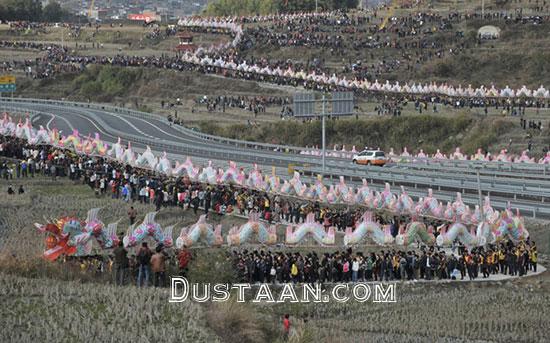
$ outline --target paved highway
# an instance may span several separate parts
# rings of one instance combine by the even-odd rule
[[[279,147],[266,144],[233,140],[203,134],[176,125],[172,125],[163,117],[156,115],[119,108],[94,104],[26,99],[5,99],[0,99],[0,106],[3,110],[30,112],[34,126],[56,127],[66,135],[77,129],[84,136],[98,132],[105,141],[113,143],[120,137],[124,142],[131,141],[133,146],[140,151],[148,145],[155,151],[168,153],[170,157],[182,159],[187,155],[216,161],[219,166],[225,167],[228,160],[232,160],[248,166],[253,163],[269,168],[273,166],[277,167],[279,173],[285,173],[289,165],[293,165],[308,174],[321,172],[321,160],[317,157],[297,154],[303,148],[295,147]],[[528,165],[513,166],[506,164],[463,162],[436,162],[430,161],[420,164],[400,164],[382,168],[353,165],[349,160],[328,158],[326,175],[330,177],[345,176],[349,183],[359,183],[361,178],[367,178],[375,188],[381,188],[386,181],[396,186],[404,184],[414,198],[425,194],[427,188],[433,188],[440,199],[445,201],[453,199],[456,192],[464,193],[464,201],[471,205],[477,204],[477,172],[480,172],[480,187],[484,194],[490,194],[495,207],[503,208],[510,199],[525,215],[542,218],[550,218],[550,174],[547,167]],[[276,147],[281,151],[274,151]]]

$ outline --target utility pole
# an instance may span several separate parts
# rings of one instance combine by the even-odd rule
[[[354,107],[353,92],[333,92],[331,95],[331,100],[332,108],[329,112],[326,108],[327,98],[325,94],[322,95],[321,100],[316,100],[314,93],[297,93],[294,95],[293,114],[295,118],[310,118],[321,117],[322,133],[321,132],[322,148],[322,171],[324,175],[326,171],[326,116],[350,116],[354,114]],[[315,112],[315,104],[321,101],[321,112]]]
[[[326,122],[325,99],[325,95],[323,95],[322,98],[322,110],[321,114],[322,120],[322,170],[324,175],[326,168],[326,161],[325,163],[326,155],[326,125],[325,120]]]

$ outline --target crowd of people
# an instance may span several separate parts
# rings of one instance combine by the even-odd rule
[[[417,250],[381,250],[377,252],[364,253],[351,249],[331,253],[274,251],[264,250],[245,250],[233,252],[233,264],[241,281],[251,283],[317,283],[337,283],[341,282],[433,280],[464,280],[487,279],[494,275],[523,276],[537,271],[538,252],[535,242],[530,241],[513,244],[510,240],[499,244],[476,248],[471,251],[461,248],[457,253],[424,246]]]
[[[15,160],[2,160],[0,164],[0,178],[11,180],[42,175],[55,179],[65,177],[88,184],[98,197],[105,196],[122,200],[128,203],[137,202],[154,205],[157,211],[169,206],[177,206],[197,212],[214,213],[220,215],[235,213],[245,216],[254,211],[267,221],[299,224],[305,221],[308,214],[313,212],[317,221],[327,227],[333,226],[342,231],[347,227],[352,226],[361,218],[362,210],[358,208],[339,208],[329,207],[316,202],[281,196],[246,188],[242,188],[231,185],[210,185],[193,182],[187,178],[169,178],[144,169],[136,168],[103,158],[82,156],[75,154],[70,151],[44,146],[30,146],[22,140],[4,137],[0,139],[0,156],[10,157]],[[405,220],[393,217],[388,219],[395,226],[393,231],[397,233],[398,225]],[[386,219],[378,217],[379,222]]]
[[[3,159],[0,164],[0,177],[13,180],[38,175],[50,176],[53,180],[64,176],[88,184],[99,196],[106,195],[129,202],[153,203],[158,211],[166,206],[178,206],[194,211],[222,215],[234,212],[244,215],[257,211],[268,222],[303,223],[308,213],[314,213],[315,219],[326,227],[335,226],[340,230],[353,226],[361,217],[362,209],[328,207],[317,202],[304,201],[228,185],[208,185],[192,182],[187,178],[169,178],[144,170],[97,157],[79,156],[69,151],[45,146],[31,146],[21,139],[2,137],[0,141],[0,154],[11,160]],[[350,250],[325,255],[258,251],[245,251],[235,252],[235,267],[242,279],[251,282],[343,282],[369,280],[396,280],[468,278],[472,280],[482,274],[484,278],[497,273],[523,276],[530,270],[536,271],[537,253],[535,242],[529,241],[516,245],[509,242],[468,251],[459,243],[457,256],[429,247],[410,251],[392,250],[364,255]],[[137,285],[147,285],[152,276],[154,285],[165,285],[166,273],[166,263],[170,258],[161,245],[156,247],[153,254],[145,244],[136,255],[128,257],[128,252],[121,246],[115,249],[113,262],[117,282],[124,283],[126,273],[134,273],[137,269]],[[394,237],[406,222],[406,218],[376,216],[375,221],[391,223],[391,231]],[[176,252],[180,272],[184,273],[191,255],[185,250]],[[131,208],[128,214],[134,221],[138,213]],[[10,185],[8,192],[13,195],[15,189]],[[435,227],[440,223],[426,223]]]
[[[332,226],[341,231],[354,226],[361,219],[364,209],[346,206],[328,206],[319,202],[284,196],[232,185],[217,185],[195,182],[186,177],[173,178],[158,174],[145,169],[136,168],[103,158],[77,155],[70,151],[46,146],[32,146],[19,139],[2,137],[0,141],[0,156],[11,157],[0,162],[0,178],[11,180],[42,175],[55,179],[65,177],[88,184],[98,197],[110,197],[130,203],[136,202],[154,205],[157,211],[169,206],[177,206],[198,213],[202,211],[219,215],[234,213],[247,217],[251,212],[259,213],[262,219],[272,222],[299,224],[305,222],[308,213],[314,213],[315,220],[327,228]],[[388,216],[377,215],[375,220],[382,224],[391,224],[391,231],[394,237],[407,222],[407,218],[399,216]],[[435,221],[426,223],[438,228],[442,223]]]
[[[178,249],[166,248],[161,244],[157,245],[154,249],[150,248],[147,242],[143,242],[136,252],[131,252],[123,246],[122,242],[108,255],[68,256],[64,257],[63,263],[67,265],[76,267],[83,272],[100,277],[107,276],[116,286],[122,286],[134,284],[138,287],[165,287],[169,285],[169,275],[187,276],[189,265],[193,258],[192,253],[187,249]]]
[[[231,49],[208,53],[212,59],[231,60],[238,65],[246,61],[247,65],[257,65],[260,69],[264,67],[299,70],[329,75],[342,71],[326,65],[323,59],[315,59],[306,63],[284,59],[280,60],[254,57],[252,53],[247,53],[255,44],[284,45],[295,45],[304,44],[312,47],[325,48],[327,44],[334,45],[336,51],[345,51],[349,58],[343,67],[343,73],[359,80],[381,78],[382,74],[402,70],[414,70],[423,63],[435,58],[442,58],[447,54],[457,54],[470,48],[461,32],[455,32],[451,39],[439,40],[433,32],[454,32],[454,25],[465,20],[477,20],[479,15],[475,13],[468,14],[451,12],[447,16],[425,12],[393,17],[383,28],[380,23],[383,19],[372,13],[349,14],[342,12],[332,12],[325,15],[297,17],[273,20],[270,24],[247,27],[239,46]],[[37,75],[47,78],[64,71],[79,72],[88,64],[145,67],[213,73],[241,79],[269,82],[284,85],[299,86],[322,91],[339,90],[337,86],[302,80],[284,76],[269,75],[185,62],[178,56],[128,56],[119,54],[115,56],[91,56],[79,55],[55,44],[21,43],[5,41],[0,46],[7,47],[42,50],[47,52],[45,56],[32,61]],[[432,102],[453,106],[470,107],[506,106],[514,108],[523,107],[548,107],[547,101],[530,99],[480,99],[476,97],[459,99],[428,95],[403,95],[410,102],[421,100],[427,96],[433,98]],[[502,13],[486,13],[492,21],[502,21],[502,25],[539,24],[548,22],[549,16],[526,17],[521,13]],[[371,52],[369,56],[350,57],[357,51],[362,51],[366,48],[396,48],[398,58],[380,57]],[[172,35],[175,29],[169,28],[159,34]],[[194,30],[212,31],[212,28],[195,27]],[[27,63],[17,65],[13,66],[28,69]],[[262,106],[258,106],[257,111],[261,111]],[[378,97],[382,94],[369,94]]]
[[[285,106],[290,105],[290,101],[289,97],[271,96],[209,96],[203,96],[195,99],[195,104],[193,108],[200,107],[204,107],[209,112],[221,112],[225,113],[226,109],[237,108],[251,112],[252,112],[256,115],[259,113],[265,113],[267,108],[273,106]]]

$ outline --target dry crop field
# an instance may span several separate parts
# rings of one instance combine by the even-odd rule
[[[88,208],[99,206],[104,208],[101,218],[106,222],[124,217],[119,227],[125,227],[127,205],[119,200],[96,198],[88,187],[64,180],[52,181],[41,177],[10,183],[14,185],[23,184],[27,191],[23,196],[2,197],[0,203],[0,294],[6,313],[0,319],[7,341],[50,341],[54,339],[64,342],[83,341],[112,342],[122,340],[141,342],[157,341],[230,342],[272,342],[281,340],[281,318],[286,313],[290,314],[295,328],[291,341],[298,342],[544,342],[550,325],[546,310],[550,304],[550,278],[548,271],[538,276],[509,281],[464,283],[397,283],[397,303],[389,304],[364,303],[292,304],[214,303],[200,304],[192,302],[169,303],[167,289],[138,289],[133,286],[117,288],[109,284],[109,278],[66,274],[79,272],[63,268],[63,264],[46,262],[39,257],[43,248],[43,237],[35,232],[32,223],[45,217],[54,217],[67,214],[83,217]],[[226,249],[197,249],[189,277],[197,282],[234,281]],[[191,224],[197,217],[178,209],[163,209],[157,219],[164,225],[178,222],[183,225]],[[547,225],[533,226],[532,230],[542,252],[548,251],[543,241],[548,241]],[[223,218],[222,223],[227,226],[241,224],[243,220],[236,218]],[[144,213],[152,209],[144,205],[136,205],[139,212]],[[9,182],[1,180],[0,187],[3,194]],[[541,253],[541,261],[545,261],[547,256]]]

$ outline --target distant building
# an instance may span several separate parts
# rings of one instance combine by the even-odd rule
[[[127,18],[129,19],[127,20],[138,21],[142,21],[146,23],[157,22],[161,22],[162,19],[160,15],[155,12],[149,11],[143,11],[142,13],[136,14],[128,14]]]
[[[195,51],[197,47],[193,42],[193,37],[191,34],[187,33],[181,33],[177,36],[179,39],[180,43],[176,46],[175,50],[178,52],[187,52],[185,51],[193,52]]]

